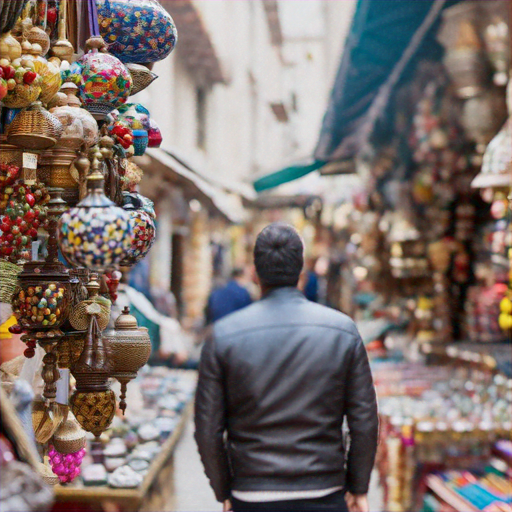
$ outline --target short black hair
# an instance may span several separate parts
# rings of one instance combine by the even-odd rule
[[[297,286],[304,263],[304,248],[302,240],[299,234],[291,225],[281,222],[277,222],[269,225],[263,229],[257,237],[254,249],[254,261],[257,273],[260,280],[261,284],[267,287],[274,287]]]

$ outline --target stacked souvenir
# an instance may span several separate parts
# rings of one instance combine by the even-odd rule
[[[129,97],[147,87],[157,76],[149,70],[151,62],[165,58],[174,48],[177,36],[173,21],[157,1],[89,1],[83,10],[92,36],[83,47],[73,48],[65,32],[77,22],[67,9],[77,7],[64,0],[49,2],[6,0],[1,3],[0,72],[1,127],[0,164],[0,266],[2,311],[8,305],[18,321],[10,330],[21,335],[26,344],[25,357],[33,358],[38,346],[45,350],[41,373],[44,388],[33,409],[33,423],[36,441],[43,445],[44,461],[41,472],[48,483],[68,483],[78,476],[85,451],[85,431],[97,439],[92,444],[93,457],[101,457],[99,437],[110,426],[117,409],[115,393],[110,389],[110,377],[116,377],[121,384],[120,410],[126,410],[126,386],[148,360],[152,346],[148,334],[126,310],[115,322],[115,328],[105,333],[121,273],[118,268],[132,266],[147,255],[155,237],[155,214],[152,203],[135,191],[142,174],[128,158],[160,144],[163,137],[148,111],[141,104],[127,103]],[[70,373],[77,383],[74,392],[68,397]]]
[[[125,417],[115,417],[109,430],[103,437],[105,444],[103,451],[104,458],[96,463],[88,454],[85,459],[81,480],[77,485],[76,492],[80,493],[80,484],[86,487],[107,486],[114,488],[135,488],[140,486],[154,460],[162,455],[173,442],[173,433],[183,427],[183,420],[195,390],[195,375],[185,371],[173,370],[162,367],[146,368],[133,385],[129,408],[133,412]],[[126,318],[122,321],[126,325]]]
[[[422,490],[414,490],[413,478],[418,467],[452,468],[471,467],[488,464],[492,456],[492,441],[509,439],[511,426],[509,412],[512,380],[501,374],[461,365],[459,360],[457,366],[425,366],[420,364],[383,362],[373,364],[373,370],[379,401],[382,443],[379,450],[378,467],[385,492],[386,510],[408,510]],[[478,353],[461,354],[467,359],[482,360]]]

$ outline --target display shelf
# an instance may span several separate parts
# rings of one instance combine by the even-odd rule
[[[435,475],[429,475],[427,478],[427,487],[442,500],[452,507],[456,510],[468,512],[478,512],[479,510],[466,500],[458,495],[455,491],[447,487],[443,480],[439,477]]]
[[[71,485],[65,486],[59,485],[55,486],[56,500],[60,502],[114,502],[122,506],[125,512],[144,510],[145,503],[153,499],[152,491],[157,481],[161,480],[162,472],[166,469],[166,474],[171,472],[173,468],[171,461],[176,445],[180,438],[187,422],[192,415],[193,401],[190,401],[183,410],[179,421],[171,436],[162,445],[160,454],[153,460],[141,485],[134,489],[117,489],[104,486],[97,486]],[[168,498],[172,499],[171,477],[166,484]],[[162,488],[159,487],[158,492],[162,493]]]

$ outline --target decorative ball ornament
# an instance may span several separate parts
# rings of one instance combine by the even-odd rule
[[[70,69],[70,79],[78,85],[80,97],[84,105],[93,115],[96,119],[103,120],[109,112],[125,102],[129,96],[132,84],[132,78],[127,68],[118,58],[105,52],[105,43],[101,37],[92,37],[85,43],[90,50],[78,61],[73,64]]]
[[[48,454],[51,468],[54,474],[58,477],[59,481],[63,484],[71,482],[80,475],[82,461],[86,453],[86,449],[82,448],[73,453],[61,453],[53,447],[51,447]]]
[[[104,176],[98,171],[99,163],[96,158],[93,164],[93,172],[87,177],[87,186],[88,194],[76,207],[69,210],[63,214],[59,222],[58,239],[61,252],[65,259],[73,266],[82,266],[95,271],[104,271],[119,265],[131,247],[132,239],[132,229],[128,212],[118,207],[104,195]]]
[[[177,42],[177,31],[173,20],[169,13],[156,0],[97,0],[98,18],[101,35],[105,38],[110,52],[124,62],[137,63],[155,62],[164,59],[174,48]]]

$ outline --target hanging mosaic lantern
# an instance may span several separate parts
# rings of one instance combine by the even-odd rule
[[[58,235],[60,249],[65,259],[73,266],[82,266],[97,271],[103,271],[117,266],[127,254],[132,242],[132,230],[129,220],[129,214],[117,206],[104,195],[104,178],[99,169],[99,161],[95,158],[92,168],[92,172],[87,179],[87,186],[88,194],[77,206],[64,213],[60,219]]]
[[[97,296],[100,286],[97,280],[97,275],[92,274],[89,282],[86,287],[89,295],[89,301],[85,301],[87,305],[85,317],[87,318],[88,327],[83,350],[78,360],[71,370],[76,382],[76,390],[70,400],[71,409],[81,427],[85,430],[92,433],[98,438],[109,426],[115,413],[116,404],[115,395],[109,388],[108,380],[112,369],[112,362],[109,354],[108,345],[103,338],[98,321],[98,316],[100,309],[96,303],[90,303],[90,300]]]
[[[127,103],[122,105],[110,113],[109,118],[111,122],[120,122],[133,130],[148,130],[151,128],[150,121],[150,111],[141,104],[133,103]]]
[[[125,65],[117,58],[105,52],[106,45],[101,37],[92,37],[87,41],[86,46],[90,50],[82,58],[71,66],[69,78],[78,85],[80,97],[86,109],[90,111],[96,119],[101,120],[111,111],[121,104],[125,103],[130,93],[132,82],[131,76]]]
[[[147,255],[153,244],[156,234],[156,230],[154,220],[156,216],[154,211],[153,202],[137,193],[131,193],[123,192],[124,207],[122,207],[130,213],[130,223],[132,228],[133,236],[132,243],[126,257],[121,264],[124,266],[133,266]]]
[[[177,42],[177,31],[173,20],[169,13],[155,0],[97,0],[99,28],[101,33],[108,45],[109,51],[123,62],[138,63],[143,63],[159,61],[167,57],[174,48]]]

